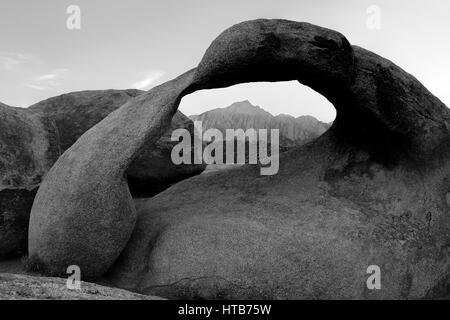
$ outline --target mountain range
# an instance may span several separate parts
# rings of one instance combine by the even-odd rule
[[[218,108],[207,111],[199,115],[193,115],[188,117],[194,121],[202,121],[204,131],[211,128],[218,129],[225,135],[225,129],[241,129],[246,130],[251,128],[256,129],[280,129],[280,145],[286,147],[291,147],[297,145],[301,145],[316,138],[325,132],[331,125],[331,123],[325,123],[320,121],[314,117],[309,115],[296,117],[290,115],[282,114],[275,116],[258,106],[253,105],[247,100],[236,102],[225,108]]]

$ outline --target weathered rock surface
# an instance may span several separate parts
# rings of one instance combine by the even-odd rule
[[[235,25],[221,34],[209,47],[198,67],[130,101],[90,130],[59,158],[39,190],[32,210],[29,238],[30,256],[50,273],[62,272],[70,263],[79,265],[87,277],[99,277],[109,270],[106,276],[114,285],[172,298],[414,298],[435,297],[446,293],[450,272],[450,207],[446,200],[450,189],[450,110],[413,77],[389,61],[363,49],[352,46],[337,32],[308,24],[282,20],[254,20]],[[282,81],[296,79],[322,94],[336,107],[337,117],[331,129],[311,143],[281,155],[279,173],[274,176],[260,176],[257,167],[246,167],[198,176],[182,182],[148,200],[140,201],[136,212],[123,174],[144,143],[155,143],[168,126],[182,96],[199,89],[223,87],[249,81]],[[367,290],[368,265],[377,265],[381,268],[382,290]]]
[[[15,108],[0,104],[0,143],[1,147],[0,158],[0,257],[26,251],[30,210],[38,187],[43,177],[63,152],[67,149],[85,132],[130,99],[144,93],[137,90],[104,90],[102,91],[85,91],[66,94],[40,102],[26,109]],[[156,145],[144,145],[137,158],[126,171],[132,192],[134,196],[152,195],[187,177],[198,174],[205,168],[201,165],[173,165],[170,155],[174,143],[170,141],[171,132],[177,128],[185,128],[193,132],[193,123],[179,111],[173,118],[170,129],[158,140]]]
[[[179,102],[179,94],[190,82],[191,71],[177,79],[156,88],[129,101],[84,134],[59,158],[47,175],[40,187],[36,196],[30,218],[29,241],[29,254],[31,259],[41,261],[41,269],[51,274],[59,274],[64,272],[66,266],[74,264],[80,266],[85,279],[94,278],[104,273],[116,259],[128,241],[135,224],[135,209],[124,173],[146,144],[153,145],[168,128]],[[152,105],[161,106],[161,109],[152,107]]]
[[[127,90],[108,90],[75,92],[48,99],[32,106],[27,110],[32,113],[42,114],[43,121],[46,125],[50,141],[56,141],[50,147],[47,153],[52,165],[64,151],[68,149],[81,135],[130,99],[140,95],[143,91],[132,89]],[[132,196],[151,196],[165,189],[174,183],[202,172],[205,166],[201,165],[173,165],[170,156],[172,148],[176,142],[171,142],[171,134],[174,129],[184,128],[193,133],[193,123],[182,113],[178,111],[172,119],[171,125],[161,138],[157,141],[156,145],[144,145],[137,157],[130,165],[126,172]]]
[[[45,277],[35,277],[35,276],[0,273],[0,300],[82,300],[161,300],[158,297],[148,296],[138,294],[115,288],[111,288],[95,284],[85,282],[81,282],[81,288],[78,290],[72,290],[67,288],[66,279]]]
[[[26,252],[27,236],[29,217],[34,197],[42,176],[51,166],[45,160],[46,134],[42,124],[36,116],[28,116],[23,110],[3,105],[0,109],[0,257],[14,253]]]

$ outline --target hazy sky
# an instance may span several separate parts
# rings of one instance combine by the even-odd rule
[[[0,0],[0,101],[10,105],[24,107],[49,97],[72,91],[91,89],[124,88],[136,88],[147,89],[172,78],[197,65],[210,42],[226,28],[241,21],[258,18],[282,18],[308,22],[340,31],[354,44],[360,45],[391,60],[415,76],[433,93],[450,106],[450,0],[403,0],[371,1],[359,0],[347,1],[327,0],[321,1],[285,0],[270,1],[198,0],[130,0],[124,1],[112,0]],[[334,119],[334,109],[323,97],[296,82],[244,84],[224,89],[197,92],[183,99],[180,109],[188,115],[200,113],[209,109],[226,106],[235,101],[247,99],[274,114],[285,113],[294,115],[311,114],[326,122]],[[81,10],[81,30],[69,30],[65,24],[69,16],[66,12],[68,5],[78,5]],[[367,21],[374,11],[366,12],[372,4],[380,9],[380,29],[372,29],[367,26]]]

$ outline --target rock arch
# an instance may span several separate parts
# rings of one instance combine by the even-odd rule
[[[372,159],[387,167],[397,166],[399,160],[408,161],[415,167],[436,166],[448,157],[450,113],[444,104],[431,94],[413,77],[389,61],[361,48],[352,45],[338,32],[309,24],[291,21],[258,19],[241,23],[226,30],[214,40],[198,66],[175,79],[158,86],[128,102],[87,132],[59,158],[48,174],[39,189],[32,209],[29,232],[29,255],[49,273],[62,273],[68,265],[75,264],[80,266],[86,279],[98,278],[112,266],[127,244],[135,227],[136,213],[128,188],[124,173],[144,143],[155,142],[169,125],[182,97],[197,90],[224,87],[243,82],[297,80],[325,96],[337,109],[336,121],[326,136],[337,154],[346,149],[362,150]],[[329,170],[330,179],[335,178]]]

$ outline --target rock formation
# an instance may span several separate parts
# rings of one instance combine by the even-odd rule
[[[42,124],[36,116],[29,116],[22,109],[1,105],[0,110],[0,207],[0,257],[26,251],[29,217],[34,197],[42,176],[51,165],[45,161],[46,134]]]
[[[29,217],[35,194],[42,178],[63,152],[71,146],[81,135],[131,98],[144,93],[137,90],[104,90],[102,91],[85,91],[66,94],[45,100],[25,109],[0,105],[0,143],[1,147],[0,158],[0,256],[22,253],[26,253]],[[179,111],[174,117],[168,132],[159,139],[156,145],[144,145],[138,156],[128,169],[127,174],[133,195],[152,195],[187,177],[198,174],[205,168],[201,165],[173,165],[170,155],[174,142],[170,142],[170,134],[174,128],[185,128],[193,132],[193,123]]]
[[[341,33],[309,24],[283,20],[255,20],[238,24],[226,30],[213,42],[196,68],[129,101],[86,133],[57,160],[39,189],[32,210],[29,235],[29,254],[47,273],[62,273],[69,264],[79,265],[86,278],[97,278],[105,274],[112,283],[125,288],[176,298],[424,298],[443,294],[449,280],[450,207],[446,200],[450,187],[450,110],[413,77],[386,59],[349,43]],[[195,177],[180,183],[148,200],[138,202],[138,212],[133,204],[124,174],[143,145],[155,143],[167,129],[182,97],[196,90],[224,87],[244,82],[261,81],[283,81],[295,79],[324,95],[337,109],[337,117],[331,128],[316,141],[281,155],[279,173],[274,176],[259,176],[259,169],[251,166]],[[368,265],[377,265],[381,268],[382,290],[369,290],[366,285]]]

